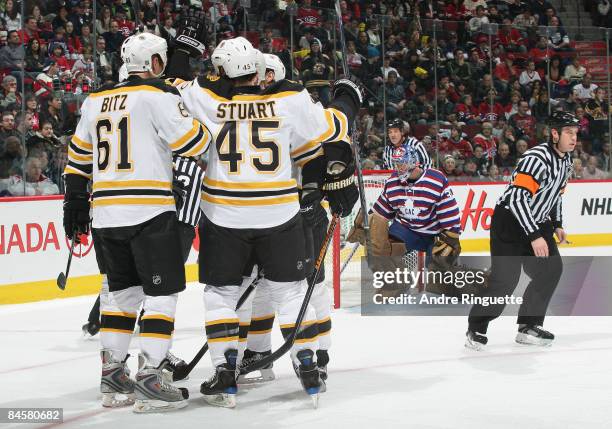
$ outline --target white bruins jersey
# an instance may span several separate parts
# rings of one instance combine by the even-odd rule
[[[82,106],[82,115],[70,144],[65,174],[77,174],[92,180],[93,228],[102,228],[138,225],[164,212],[176,210],[172,192],[173,170],[172,154],[188,157],[199,155],[208,149],[210,134],[207,128],[187,113],[175,88],[167,85],[162,80],[133,78],[124,83],[101,89],[88,97]]]
[[[260,93],[232,95],[228,87],[228,81],[214,77],[206,77],[187,82],[175,81],[188,111],[201,121],[206,123],[212,135],[212,142],[202,195],[202,210],[209,220],[223,227],[243,229],[250,228],[269,228],[285,223],[297,214],[299,210],[297,183],[292,174],[292,165],[301,166],[323,154],[322,143],[349,142],[347,117],[336,109],[325,109],[321,104],[313,102],[309,94],[301,85],[285,80],[276,83]]]

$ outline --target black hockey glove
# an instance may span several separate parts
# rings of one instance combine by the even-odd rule
[[[333,82],[332,87],[332,91],[334,100],[344,94],[350,95],[358,106],[362,106],[363,102],[365,98],[365,91],[363,85],[358,78],[352,76],[349,78],[342,78],[337,80]]]
[[[178,49],[188,52],[190,56],[198,58],[202,56],[206,48],[207,34],[205,23],[205,12],[194,8],[190,8],[180,15],[175,41]]]
[[[355,166],[353,162],[346,166],[340,162],[335,162],[330,164],[324,177],[323,189],[329,203],[332,214],[337,214],[341,217],[346,217],[351,214],[353,208],[359,197],[359,192],[354,179]]]
[[[316,222],[316,215],[317,205],[319,205],[322,199],[322,195],[317,184],[315,183],[310,183],[303,186],[300,201],[300,212],[305,223],[311,228]]]
[[[70,239],[78,239],[79,234],[86,234],[89,232],[90,218],[90,210],[89,193],[85,192],[73,192],[66,192],[63,205],[63,223],[66,236]]]
[[[176,211],[179,212],[182,208],[184,204],[186,198],[187,190],[184,183],[175,176],[173,180],[172,187],[172,193],[175,201]]]

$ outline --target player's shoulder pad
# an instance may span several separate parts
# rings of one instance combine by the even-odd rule
[[[159,90],[181,96],[177,89],[170,85],[165,81],[156,77],[151,79],[130,79],[126,81],[119,83],[112,83],[104,85],[91,93],[95,94],[110,90],[116,89],[127,88],[138,86],[142,86],[154,88]]]
[[[109,90],[113,89],[118,86],[116,83],[109,83],[102,85],[102,86],[91,91],[90,94],[95,94]]]
[[[229,79],[222,77],[217,76],[210,74],[205,75],[207,76],[201,76],[197,78],[197,82],[201,88],[206,89],[212,92],[216,95],[225,98],[231,98],[232,90],[234,86],[233,82]]]
[[[263,94],[268,95],[275,94],[283,92],[295,92],[297,93],[302,91],[306,88],[302,85],[297,82],[286,79],[281,80],[276,82],[271,85],[261,92]]]

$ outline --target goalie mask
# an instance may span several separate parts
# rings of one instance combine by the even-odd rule
[[[409,179],[413,171],[420,166],[416,151],[411,148],[401,146],[394,149],[392,153],[392,163],[393,167],[397,172],[400,180],[405,181]]]

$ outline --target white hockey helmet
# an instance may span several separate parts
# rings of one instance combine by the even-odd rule
[[[274,80],[277,81],[284,79],[286,74],[286,70],[284,65],[278,56],[273,54],[264,54],[266,66],[266,70],[269,69],[273,70],[275,74]]]
[[[249,41],[243,37],[238,37],[231,39],[227,39],[220,42],[213,52],[211,58],[215,71],[219,74],[221,68],[226,76],[231,79],[252,74],[258,71],[258,57],[257,52]]]
[[[122,44],[120,52],[128,73],[137,72],[152,72],[152,57],[157,54],[161,58],[165,70],[167,62],[167,44],[166,40],[151,33],[141,33],[128,37]]]
[[[126,64],[123,64],[119,69],[118,74],[119,82],[122,82],[128,79],[129,75],[128,73]]]
[[[258,75],[259,82],[261,82],[265,80],[265,75],[267,67],[266,66],[266,62],[265,57],[263,53],[257,49],[253,49],[255,50],[257,67],[256,67]]]

